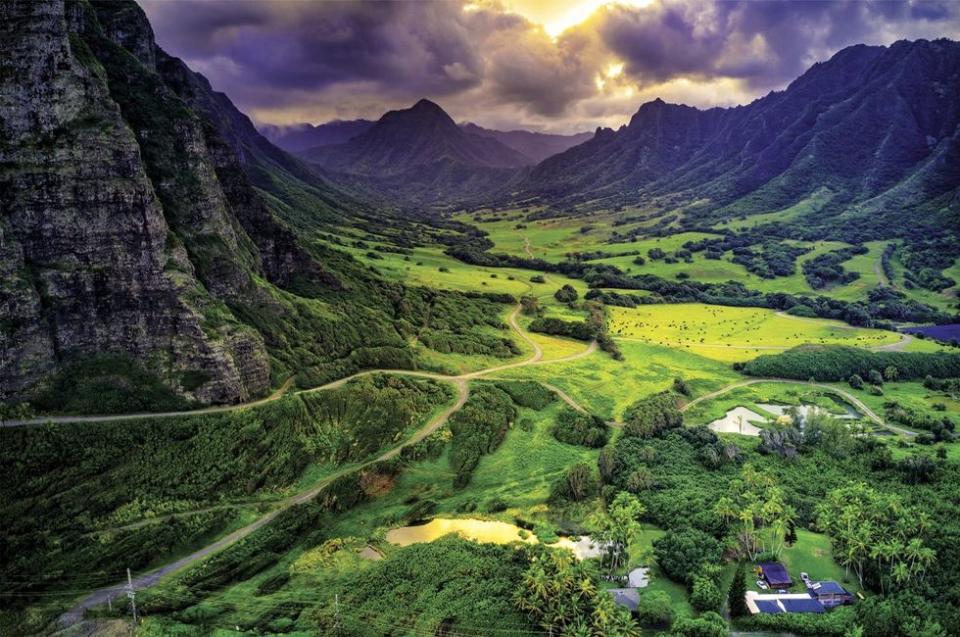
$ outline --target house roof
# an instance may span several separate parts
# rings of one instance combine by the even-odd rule
[[[635,611],[639,603],[639,592],[634,588],[619,588],[617,589],[608,589],[607,591],[613,598],[615,604],[625,607],[631,611]]]
[[[836,582],[832,581],[823,581],[821,582],[812,582],[808,589],[811,595],[816,596],[826,594],[837,594],[841,595],[845,594],[849,594],[843,587]]]
[[[817,600],[812,598],[802,599],[784,599],[779,602],[786,612],[795,613],[821,613],[825,612],[825,607]]]
[[[759,564],[764,576],[771,584],[778,583],[791,583],[792,581],[785,567],[781,564],[777,562],[764,562]]]
[[[745,600],[748,608],[752,614],[762,613],[767,614],[792,613],[821,613],[826,611],[825,607],[817,600],[805,593],[783,594],[760,594],[754,591],[748,591]]]

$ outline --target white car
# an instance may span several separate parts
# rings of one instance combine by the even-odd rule
[[[762,590],[768,590],[769,587],[765,581],[761,580],[757,580],[756,583],[757,587],[761,589]]]
[[[810,584],[810,578],[807,572],[801,572],[800,577],[802,581],[806,584]]]

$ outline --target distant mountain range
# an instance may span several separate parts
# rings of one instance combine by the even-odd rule
[[[437,105],[424,99],[412,108],[388,113],[376,122],[340,122],[289,133],[282,143],[302,144],[308,134],[316,139],[339,140],[353,131],[362,130],[345,141],[298,151],[302,157],[324,168],[333,181],[416,203],[449,207],[497,205],[542,205],[557,211],[627,207],[679,211],[691,223],[791,208],[826,225],[839,213],[851,218],[867,217],[876,234],[891,234],[876,222],[909,209],[922,209],[924,219],[949,219],[960,204],[960,44],[949,40],[898,42],[889,47],[858,45],[841,50],[828,61],[816,64],[782,91],[774,92],[745,106],[704,110],[657,100],[642,105],[626,126],[572,136],[553,136],[521,131],[492,131],[470,124],[458,125]]]
[[[324,124],[316,125],[306,123],[283,126],[263,124],[258,127],[259,131],[272,142],[288,152],[299,153],[311,148],[342,143],[365,132],[378,122],[370,120],[358,119],[349,121],[335,120]],[[594,133],[586,132],[569,135],[552,134],[520,130],[503,131],[484,128],[473,123],[458,124],[461,130],[470,134],[496,139],[508,147],[524,155],[530,164],[538,163],[550,156],[564,151],[591,138]]]
[[[543,161],[527,174],[509,196],[566,208],[658,205],[664,209],[689,207],[687,217],[724,216],[774,211],[802,204],[798,212],[825,220],[843,212],[847,217],[901,215],[884,232],[894,235],[906,209],[917,208],[956,213],[960,204],[960,43],[947,40],[898,42],[889,47],[857,45],[841,50],[828,61],[816,64],[783,91],[770,94],[746,106],[701,110],[657,100],[643,105],[626,126],[617,131],[602,129],[589,141]]]

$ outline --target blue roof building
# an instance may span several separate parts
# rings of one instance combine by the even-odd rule
[[[778,589],[781,588],[789,588],[793,583],[785,567],[781,564],[777,562],[762,562],[759,565],[764,578],[772,588]]]
[[[811,582],[807,589],[810,596],[818,601],[826,607],[829,608],[853,602],[853,595],[847,591],[839,584],[833,581],[823,581],[821,582]]]

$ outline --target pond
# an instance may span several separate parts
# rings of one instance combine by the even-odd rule
[[[509,523],[497,521],[466,518],[456,519],[436,518],[425,524],[411,525],[392,529],[386,533],[386,541],[399,546],[407,546],[414,543],[429,542],[451,533],[457,533],[466,538],[480,542],[502,544],[514,542],[537,543],[538,539],[532,532],[524,532],[525,537],[521,537],[522,528]],[[579,560],[600,556],[602,549],[585,535],[578,539],[562,538],[547,546],[570,549]]]
[[[902,328],[901,331],[913,334],[921,334],[926,337],[940,341],[947,342],[955,341],[960,343],[960,323],[954,324],[912,327]]]
[[[767,420],[765,417],[751,410],[741,406],[730,410],[723,417],[708,424],[708,428],[717,433],[735,433],[750,436],[759,436],[760,429],[751,423],[754,422],[763,422]]]

